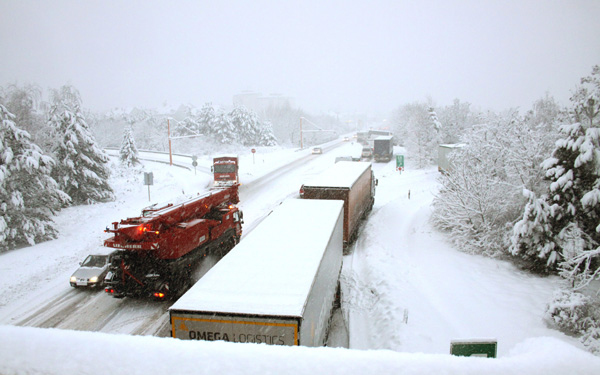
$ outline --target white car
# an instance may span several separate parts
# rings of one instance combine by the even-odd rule
[[[92,288],[99,287],[101,288],[104,284],[104,279],[108,271],[110,254],[93,254],[87,256],[84,261],[80,263],[80,267],[74,272],[70,278],[70,285],[73,287],[87,287]]]
[[[314,147],[312,150],[312,154],[322,154],[323,152],[321,147]]]
[[[373,156],[373,152],[372,148],[368,146],[364,146],[361,153],[361,158],[366,159],[371,159]]]

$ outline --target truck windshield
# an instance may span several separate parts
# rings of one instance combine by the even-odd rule
[[[235,164],[215,164],[214,167],[214,172],[217,173],[235,173],[236,169],[235,166],[236,168]]]

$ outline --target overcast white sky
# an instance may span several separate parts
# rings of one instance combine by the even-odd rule
[[[0,0],[0,85],[38,83],[43,89],[57,88],[68,82],[80,90],[85,107],[95,109],[136,106],[158,108],[165,102],[171,105],[190,103],[199,107],[206,102],[230,106],[234,94],[247,90],[292,96],[299,107],[309,111],[331,110],[354,113],[373,112],[386,113],[405,103],[425,100],[428,95],[439,105],[448,105],[455,97],[480,107],[500,110],[518,106],[524,110],[547,92],[565,105],[580,78],[590,74],[593,65],[600,64],[600,0],[550,0],[360,1],[296,0],[208,1],[64,1]]]

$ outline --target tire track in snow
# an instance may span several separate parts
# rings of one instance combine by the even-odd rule
[[[350,321],[351,347],[365,349],[389,349],[398,350],[405,340],[404,333],[410,318],[410,300],[428,300],[420,291],[421,285],[412,277],[420,266],[412,263],[412,254],[419,251],[420,244],[415,240],[428,230],[423,221],[427,221],[432,194],[428,189],[419,189],[419,181],[437,177],[432,171],[419,171],[401,176],[397,175],[380,180],[382,183],[391,179],[402,179],[404,190],[397,190],[398,183],[393,185],[397,192],[395,196],[389,192],[392,185],[380,184],[378,188],[384,191],[388,201],[382,201],[376,197],[375,206],[358,239],[352,261],[352,267],[344,268],[347,290],[351,295],[347,308]],[[377,238],[370,234],[375,233],[390,233],[382,238]],[[412,190],[411,200],[407,193],[411,184],[417,187]],[[361,343],[360,347],[352,343]],[[382,168],[375,168],[377,173]],[[432,305],[430,310],[436,311]]]
[[[31,326],[43,328],[55,328],[71,315],[78,312],[77,306],[84,304],[96,297],[95,291],[81,291],[84,293],[79,293],[75,290],[71,290],[61,295],[57,300],[52,300],[48,302],[34,311],[26,317],[14,324],[20,326]]]
[[[156,311],[151,315],[145,318],[145,322],[130,333],[133,335],[156,335],[164,325],[169,323],[169,314],[168,309],[170,305],[165,305],[161,306],[162,308]]]

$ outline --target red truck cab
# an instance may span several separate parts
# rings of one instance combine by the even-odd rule
[[[239,176],[238,172],[239,168],[239,159],[237,155],[224,155],[220,156],[213,157],[213,165],[211,169],[214,175],[214,180],[213,184],[220,187],[225,186],[231,186],[235,184],[239,184]]]

